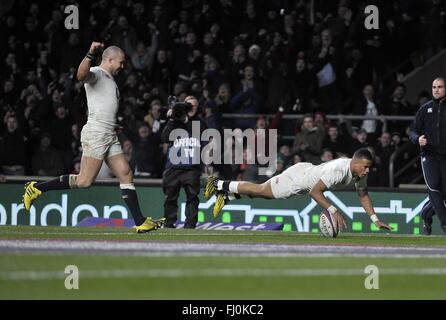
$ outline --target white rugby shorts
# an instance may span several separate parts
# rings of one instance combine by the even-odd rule
[[[269,179],[271,185],[272,193],[275,199],[285,199],[295,195],[304,194],[308,192],[304,187],[303,183],[305,176],[306,169],[313,165],[310,163],[299,163],[290,167],[284,171],[280,174]]]
[[[81,143],[83,151],[82,156],[90,157],[101,160],[104,160],[110,157],[123,153],[121,145],[115,132],[104,132],[92,130],[86,124],[81,131]]]

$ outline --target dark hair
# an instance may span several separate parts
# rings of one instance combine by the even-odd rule
[[[397,83],[394,88],[395,91],[397,89],[395,88],[402,87],[404,91],[407,91],[407,88],[405,84],[401,83]]]
[[[356,150],[354,154],[353,155],[353,159],[358,160],[364,160],[373,161],[373,157],[370,151],[366,148],[362,148],[357,150]]]
[[[330,122],[328,126],[329,130],[331,128],[336,128],[338,131],[339,129],[338,125],[334,122]]]
[[[151,127],[150,124],[146,122],[142,122],[144,123],[141,123],[139,127],[138,128],[138,129],[141,128],[145,127],[149,129],[150,131]]]

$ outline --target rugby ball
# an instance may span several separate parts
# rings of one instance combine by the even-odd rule
[[[320,214],[319,223],[319,228],[322,235],[326,237],[330,237],[334,238],[337,237],[339,229],[338,229],[336,221],[332,215],[326,210],[325,210]]]

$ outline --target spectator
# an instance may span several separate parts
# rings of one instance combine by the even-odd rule
[[[228,69],[224,72],[229,76],[228,80],[229,80],[232,88],[236,88],[239,85],[240,77],[243,73],[243,70],[246,64],[245,48],[242,44],[237,44],[234,48],[232,54],[232,59],[226,63]]]
[[[213,101],[208,101],[210,102],[205,103],[204,108],[203,120],[206,125],[207,128],[211,129],[215,129],[219,131],[220,132],[222,132],[222,128],[219,117],[218,116],[218,110]]]
[[[126,53],[129,57],[133,67],[137,72],[149,74],[152,68],[153,63],[158,44],[158,32],[154,24],[149,23],[151,38],[150,46],[146,46],[144,42],[142,41],[137,42],[135,50],[133,47],[127,34],[124,39]]]
[[[314,117],[314,122],[315,126],[317,126],[319,130],[323,131],[325,133],[327,130],[329,125],[325,113],[321,112],[315,112]]]
[[[126,37],[132,46],[136,43],[136,34],[135,30],[133,26],[129,25],[128,20],[123,14],[117,18],[112,18],[109,23],[103,31],[101,36],[115,45],[121,48],[125,48]]]
[[[280,106],[284,106],[289,105],[292,99],[291,95],[292,89],[290,78],[288,74],[287,66],[285,62],[280,62],[278,66],[272,66],[272,68],[268,69],[266,76],[267,80],[267,90],[268,94],[266,104],[267,111],[270,113],[275,113]]]
[[[324,132],[319,129],[314,124],[313,114],[306,114],[303,119],[301,130],[296,136],[294,141],[293,148],[293,152],[297,152],[301,153],[304,158],[306,162],[310,162],[316,164],[320,162],[320,157],[322,149],[322,143],[324,136]]]
[[[66,72],[71,68],[76,66],[81,61],[84,54],[84,51],[80,44],[79,34],[75,33],[70,33],[67,45],[63,46],[59,49],[62,51],[60,56],[64,59],[60,59],[59,68],[60,72]]]
[[[238,84],[235,88],[236,94],[242,91],[245,91],[250,89],[254,91],[259,98],[261,98],[263,94],[263,86],[260,80],[257,78],[256,71],[253,66],[247,64],[243,70],[243,72],[242,77]]]
[[[389,115],[398,116],[413,115],[415,111],[405,97],[406,93],[406,87],[402,84],[397,84],[390,98],[387,102],[384,110],[384,114]],[[388,125],[387,130],[391,132],[397,132],[404,133],[405,128],[407,124],[403,122],[397,121],[388,121]]]
[[[6,127],[6,131],[3,135],[3,138],[1,142],[1,151],[0,153],[2,160],[1,162],[3,171],[5,175],[25,175],[25,165],[26,143],[26,138],[19,127],[17,116],[10,113],[5,116]]]
[[[204,69],[205,75],[206,85],[209,89],[212,95],[216,94],[220,86],[225,82],[225,78],[222,72],[221,73],[219,62],[212,56],[205,56],[205,61],[207,57],[208,62],[205,62]]]
[[[295,71],[291,76],[292,78],[292,90],[293,94],[292,103],[292,111],[298,113],[303,113],[308,112],[312,109],[311,105],[312,105],[311,101],[316,93],[317,87],[317,79],[314,73],[308,69],[305,59],[301,57],[296,60]]]
[[[165,92],[170,91],[170,86],[173,79],[173,68],[169,59],[166,51],[160,48],[156,54],[156,59],[155,59],[150,78],[151,81],[161,86]]]
[[[391,143],[391,136],[389,132],[383,132],[381,136],[375,149],[375,163],[379,166],[378,173],[379,171],[378,178],[378,185],[383,186],[389,186],[389,172],[388,170],[390,162],[391,157],[395,150],[394,146]]]
[[[354,154],[355,151],[361,148],[365,148],[369,146],[368,140],[367,137],[367,132],[363,129],[361,129],[357,132],[356,137],[353,141],[350,146],[349,154]]]
[[[162,162],[161,153],[161,142],[160,135],[153,133],[152,130],[148,124],[144,123],[138,128],[138,135],[133,145],[133,147],[130,165],[134,171],[135,177],[146,177],[157,178],[161,176],[160,168],[162,167],[161,160]]]
[[[232,109],[234,113],[249,114],[257,113],[261,106],[261,99],[252,88],[245,86],[243,90],[237,94],[232,98],[230,103]],[[255,120],[249,119],[234,119],[234,126],[242,129],[250,128],[254,127]]]
[[[62,159],[59,153],[51,145],[51,139],[49,134],[45,133],[41,135],[41,138],[39,148],[32,158],[32,174],[37,176],[58,176],[63,174],[64,167]]]
[[[48,121],[47,128],[45,131],[49,132],[50,137],[52,144],[56,150],[60,153],[64,164],[63,172],[66,173],[70,172],[73,159],[72,146],[72,126],[73,122],[66,109],[63,105],[59,105],[55,110],[53,117]]]
[[[260,73],[261,73],[261,62],[262,64],[261,47],[256,44],[254,44],[250,46],[248,50],[248,59],[247,63],[255,68],[253,69],[255,70]]]
[[[130,163],[132,162],[133,149],[133,145],[131,141],[132,140],[126,139],[122,142],[122,147],[124,156],[125,156],[127,161]]]
[[[283,169],[286,169],[294,164],[293,161],[293,157],[291,153],[291,149],[289,145],[285,144],[281,146],[279,150],[278,157],[280,156],[282,161],[283,167]]]
[[[329,149],[323,149],[320,158],[320,163],[322,163],[333,160],[334,158],[333,152]]]
[[[220,113],[230,113],[231,111],[231,103],[230,105],[231,95],[230,86],[228,83],[224,83],[219,86],[217,94],[214,99],[214,101]],[[223,120],[226,122],[230,122],[230,120]],[[228,127],[232,127],[231,123]]]
[[[298,163],[303,162],[305,161],[303,157],[300,154],[296,153],[293,156],[293,164],[297,164]]]
[[[340,157],[341,154],[347,154],[348,152],[348,143],[344,136],[340,135],[338,126],[335,124],[330,124],[328,129],[327,134],[324,139],[322,144],[322,148],[331,150],[336,156],[336,157]]]
[[[175,51],[175,62],[176,60],[175,68],[179,75],[179,78],[185,80],[192,80],[196,75],[198,71],[202,62],[202,54],[198,47],[196,39],[196,34],[193,32],[188,32],[186,36],[185,43],[179,43]]]
[[[165,121],[161,116],[161,110],[162,108],[161,101],[157,99],[154,99],[150,104],[150,109],[148,114],[144,117],[144,121],[148,124],[151,129],[153,133],[158,133],[159,135],[162,131]]]
[[[216,43],[216,39],[213,36],[211,32],[208,32],[204,34],[203,39],[203,44],[202,51],[203,55],[207,55],[211,56],[215,58],[219,64],[225,61],[224,49],[221,43],[217,41]]]
[[[377,104],[374,98],[374,89],[372,85],[369,84],[363,87],[362,95],[356,102],[353,111],[353,115],[370,116],[378,116],[379,112]],[[375,141],[380,132],[381,126],[378,120],[370,119],[366,119],[361,122],[357,121],[353,122],[354,125],[358,126],[367,133],[370,140],[368,141]]]

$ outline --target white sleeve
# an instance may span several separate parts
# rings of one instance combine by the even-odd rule
[[[320,180],[325,184],[328,189],[333,186],[338,184],[342,182],[344,177],[341,171],[339,170],[335,170],[331,171],[327,170],[321,177]]]
[[[97,82],[97,81],[101,75],[101,71],[100,69],[96,67],[93,67],[89,70],[93,77],[87,82],[91,85],[92,85]]]

